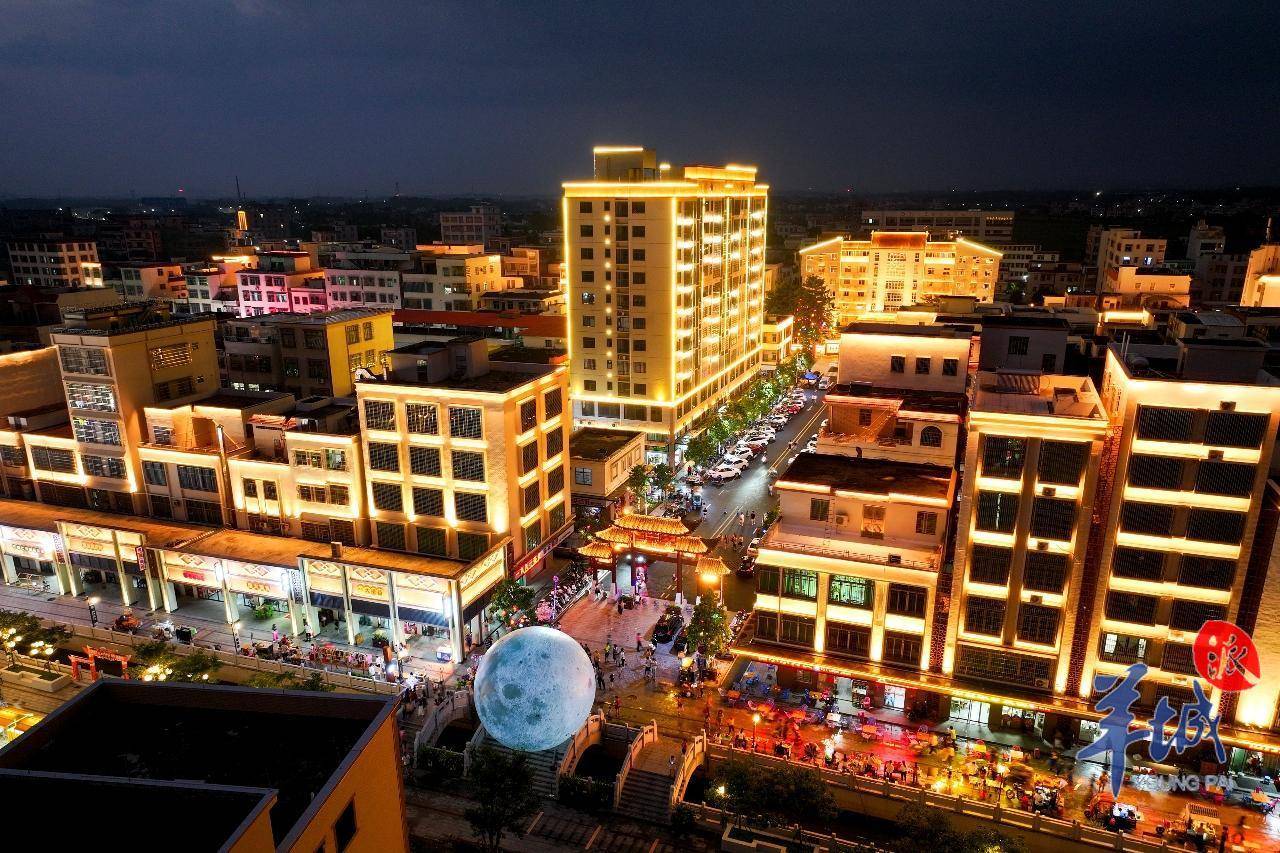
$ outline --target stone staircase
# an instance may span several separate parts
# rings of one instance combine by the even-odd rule
[[[616,809],[619,814],[664,825],[670,821],[671,776],[665,772],[656,772],[633,767],[626,776]]]
[[[507,747],[488,735],[481,727],[468,749],[474,749],[483,746],[508,755],[520,754],[524,756],[526,764],[532,772],[532,789],[541,796],[551,798],[556,797],[558,772],[565,756],[567,743],[554,748],[534,753],[518,752]]]

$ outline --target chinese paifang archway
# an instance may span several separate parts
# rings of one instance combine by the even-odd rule
[[[656,557],[673,560],[676,564],[675,585],[677,600],[682,600],[683,572],[684,560],[706,554],[710,549],[705,540],[692,534],[682,520],[676,518],[632,514],[621,516],[608,528],[595,535],[596,539],[578,550],[582,555],[600,562],[609,561],[615,587],[617,583],[617,556],[621,551],[632,550]]]

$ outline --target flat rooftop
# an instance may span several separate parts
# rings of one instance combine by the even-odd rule
[[[86,509],[55,506],[25,501],[0,499],[0,522],[7,526],[56,532],[58,520],[145,534],[148,546],[169,547],[188,541],[208,532],[211,528],[150,518],[102,512]]]
[[[849,324],[841,330],[842,334],[885,335],[945,338],[967,338],[972,336],[975,328],[972,324],[965,323],[943,324],[939,323],[927,324],[901,324],[889,322],[857,321]]]
[[[840,397],[866,398],[900,403],[899,410],[942,414],[962,414],[967,396],[962,392],[944,392],[894,388],[865,383],[845,383],[832,386],[824,399],[829,403],[841,403]]]
[[[1107,419],[1092,381],[1086,377],[1017,371],[980,371],[976,377],[976,386],[972,411],[1089,419],[1105,424]]]
[[[184,408],[188,406],[233,409],[242,409],[292,396],[285,392],[259,391],[232,389],[221,389],[208,396],[197,400],[177,403],[163,401],[145,408],[168,409]]]
[[[135,795],[134,802],[189,803],[192,807],[171,813],[187,825],[177,836],[183,849],[212,850],[223,848],[260,809],[269,806],[273,837],[278,846],[346,771],[395,708],[394,698],[295,691],[270,691],[240,687],[112,680],[96,682],[0,752],[0,772],[9,771],[0,788],[23,786],[25,807],[9,814],[9,830],[28,825],[30,838],[53,831],[63,847],[62,828],[75,823],[93,829],[101,845],[101,827],[90,821],[66,820],[65,810],[70,802],[92,802],[95,808]],[[55,798],[33,797],[24,777],[12,771],[40,774],[33,782],[43,790],[65,794]],[[146,732],[146,737],[104,736],[104,732]],[[56,827],[42,821],[41,811],[61,817]],[[156,820],[168,821],[163,806]]]
[[[551,364],[567,355],[565,350],[549,348],[536,348],[517,346],[507,346],[490,352],[488,356],[491,363],[496,362],[534,364]]]
[[[902,494],[943,501],[949,497],[954,470],[943,466],[839,455],[801,452],[779,478],[779,482],[796,482],[830,487],[834,490],[846,490],[879,495]]]
[[[643,440],[645,434],[637,431],[619,430],[585,427],[572,433],[569,440],[570,458],[594,461],[604,461],[620,451],[638,437]]]
[[[273,325],[314,323],[323,325],[366,319],[379,315],[392,313],[392,308],[347,308],[307,313],[295,312],[279,312],[249,317],[236,318],[230,322]]]

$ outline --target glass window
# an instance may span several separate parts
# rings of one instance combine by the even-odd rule
[[[481,522],[487,522],[487,502],[486,495],[473,493],[457,492],[454,497],[456,515],[459,520]]]
[[[1194,410],[1187,409],[1139,405],[1136,421],[1137,437],[1145,440],[1187,442],[1191,440]]]
[[[451,454],[451,460],[452,476],[456,479],[462,480],[484,482],[485,476],[484,454],[476,452],[453,450]]]
[[[1017,636],[1020,640],[1042,644],[1052,644],[1056,641],[1060,612],[1058,608],[1024,602],[1019,606],[1017,625]]]
[[[150,485],[163,486],[167,486],[168,481],[166,467],[163,463],[155,461],[143,461],[142,466],[145,482]]]
[[[1181,489],[1182,474],[1184,462],[1180,458],[1161,456],[1135,454],[1130,458],[1127,476],[1128,483],[1136,487],[1172,490]]]
[[[442,472],[440,448],[431,447],[421,447],[411,446],[409,450],[411,470],[414,475],[440,477]]]
[[[830,513],[830,501],[826,499],[816,499],[811,499],[810,512],[810,520],[828,521]]]
[[[455,438],[467,438],[478,439],[482,438],[482,409],[473,407],[449,406],[450,435]]]
[[[177,472],[180,485],[184,489],[208,492],[218,492],[217,479],[214,469],[202,467],[183,465],[177,465]]]
[[[920,635],[908,634],[899,632],[885,631],[882,659],[886,662],[916,667],[920,665],[922,654],[922,639]]]
[[[396,472],[400,469],[399,462],[398,445],[390,443],[369,442],[369,461],[370,469],[375,471]]]
[[[870,626],[858,626],[828,621],[826,629],[826,642],[824,648],[825,653],[841,655],[865,660],[869,658],[870,650],[871,630]]]
[[[756,572],[757,588],[758,592],[766,594],[778,594],[779,590],[780,574],[779,570],[775,567],[763,566],[757,565]]]
[[[1038,462],[1038,479],[1042,484],[1075,485],[1079,483],[1089,456],[1090,445],[1085,443],[1053,441],[1045,440],[1041,444]]]
[[[401,512],[403,508],[402,490],[399,484],[393,483],[373,482],[371,486],[374,507],[379,510]]]
[[[977,503],[976,528],[982,530],[1009,533],[1015,529],[1018,510],[1019,498],[1014,494],[984,491],[979,493]]]
[[[458,557],[465,560],[473,560],[479,557],[489,549],[489,534],[458,531]]]
[[[394,404],[389,401],[369,400],[364,400],[364,409],[366,429],[395,430]]]
[[[1076,507],[1074,501],[1037,496],[1033,500],[1030,534],[1034,537],[1059,541],[1070,541],[1076,518]]]
[[[1173,506],[1132,501],[1125,501],[1122,506],[1121,519],[1121,528],[1126,531],[1150,535],[1170,536],[1172,527],[1174,511]]]
[[[1026,453],[1026,439],[998,436],[986,436],[983,441],[982,475],[1008,479],[1017,479],[1021,477]]]
[[[415,530],[416,536],[416,549],[418,553],[436,556],[448,556],[447,545],[447,530],[440,528],[421,526],[416,526]]]
[[[108,412],[116,412],[118,408],[112,386],[104,384],[98,384],[74,382],[67,382],[65,386],[68,405],[72,408],[77,409]]]
[[[785,569],[783,573],[783,580],[782,595],[789,597],[800,598],[810,600],[817,600],[817,573],[813,571],[793,569]]]
[[[1041,592],[1059,594],[1064,588],[1069,566],[1069,559],[1067,555],[1042,551],[1029,551],[1026,555],[1023,577],[1023,585],[1025,589]]]
[[[406,405],[407,428],[410,433],[420,434],[435,435],[439,434],[438,413],[437,405],[431,404],[425,404],[411,403]]]
[[[1163,576],[1165,554],[1162,552],[1135,548],[1124,546],[1116,546],[1113,554],[1112,567],[1112,574],[1121,577],[1149,580],[1160,580]]]
[[[865,609],[871,608],[874,604],[874,582],[868,579],[849,576],[835,575],[830,578],[829,602],[834,604]]]
[[[923,617],[926,611],[927,599],[927,592],[926,588],[894,583],[890,583],[886,612],[901,615],[919,617]]]
[[[444,501],[442,489],[422,487],[413,487],[412,491],[414,512],[419,515],[439,517],[444,517]]]
[[[973,545],[970,558],[969,577],[973,582],[997,585],[1005,585],[1008,581],[1012,560],[1012,549],[983,545]]]
[[[968,633],[997,637],[1002,635],[1005,615],[1006,602],[999,599],[994,599],[970,595],[966,601],[964,623],[964,630]]]
[[[943,440],[943,434],[940,428],[933,426],[927,426],[920,432],[920,445],[926,447],[941,447]]]

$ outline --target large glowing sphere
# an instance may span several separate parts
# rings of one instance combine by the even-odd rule
[[[486,730],[498,741],[511,749],[534,752],[556,747],[574,735],[588,717],[595,697],[595,679],[591,661],[577,642],[563,632],[549,627],[536,626],[519,629],[503,637],[483,655],[476,673],[474,691],[476,710]]]

